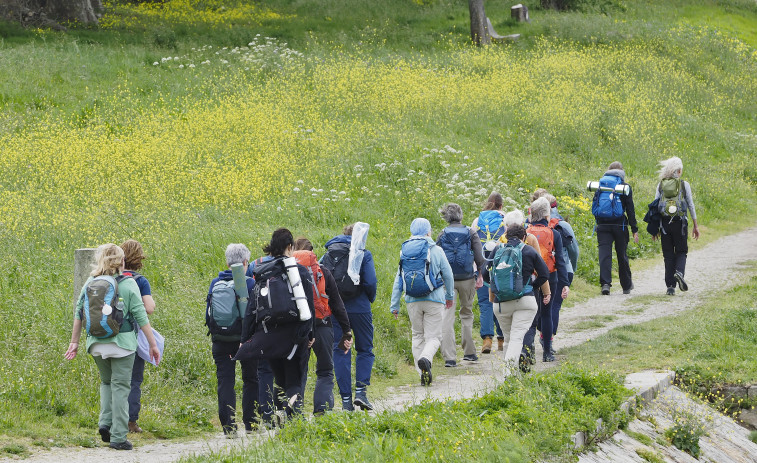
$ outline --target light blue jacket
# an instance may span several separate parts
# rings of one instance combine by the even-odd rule
[[[409,303],[421,301],[430,301],[444,304],[448,300],[454,300],[454,278],[453,273],[445,254],[441,248],[437,246],[431,237],[425,236],[424,238],[429,242],[430,250],[430,260],[429,271],[432,277],[441,275],[444,285],[434,290],[427,296],[420,298],[405,295],[405,303]],[[401,274],[399,268],[395,278],[392,292],[390,309],[392,313],[399,313],[400,303],[400,298],[403,292],[403,284]],[[418,238],[416,235],[411,238]]]

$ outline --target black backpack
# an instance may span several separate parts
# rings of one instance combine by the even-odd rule
[[[256,282],[252,297],[255,299],[256,304],[255,315],[257,324],[262,324],[263,329],[266,333],[269,328],[284,324],[300,322],[299,313],[292,287],[290,283],[282,256],[271,261],[256,265],[253,274]]]
[[[362,291],[362,287],[354,283],[348,274],[349,255],[350,245],[346,243],[335,243],[330,246],[321,260],[320,265],[330,271],[335,279],[340,296],[344,301],[354,299],[360,295]]]

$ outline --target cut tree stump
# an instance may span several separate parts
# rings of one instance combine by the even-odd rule
[[[528,13],[528,8],[524,5],[518,4],[511,7],[511,17],[518,22],[530,22],[529,14]]]

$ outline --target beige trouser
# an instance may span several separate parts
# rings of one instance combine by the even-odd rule
[[[441,341],[442,313],[445,309],[445,304],[431,301],[419,301],[406,304],[411,324],[412,336],[412,350],[416,369],[420,374],[420,370],[417,365],[419,359],[424,357],[432,362],[433,358],[440,346]]]
[[[536,300],[533,295],[526,295],[517,300],[493,304],[493,311],[499,322],[503,335],[506,346],[504,353],[505,362],[510,364],[510,368],[516,367],[523,344],[524,337],[531,325],[537,312],[538,308]]]
[[[472,309],[474,296],[476,295],[475,282],[475,278],[465,280],[457,280],[454,282],[455,296],[455,303],[451,309],[445,309],[443,313],[442,336],[441,347],[442,355],[445,360],[449,360],[456,361],[456,354],[455,319],[457,300],[459,297],[460,305],[461,335],[462,347],[465,355],[471,355],[476,353],[476,347],[474,343],[472,333],[474,317]]]

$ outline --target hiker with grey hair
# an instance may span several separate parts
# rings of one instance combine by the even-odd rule
[[[206,300],[206,323],[212,342],[212,355],[216,367],[218,412],[219,420],[225,436],[232,438],[238,436],[234,417],[236,413],[236,362],[231,358],[236,355],[243,336],[243,322],[245,307],[240,314],[237,308],[237,302],[231,266],[235,264],[242,264],[244,271],[247,271],[251,255],[250,250],[243,243],[230,243],[225,250],[225,261],[228,269],[222,271],[211,281]],[[242,383],[242,419],[246,431],[252,431],[256,423],[256,417],[259,413],[258,406],[259,400],[258,359],[240,360]],[[226,327],[219,325],[221,314],[233,315],[232,324]],[[253,278],[246,277],[247,292],[252,294],[255,282]]]
[[[632,277],[627,251],[629,239],[628,228],[632,230],[634,242],[638,244],[638,229],[631,187],[625,182],[626,174],[621,163],[616,161],[610,164],[599,183],[608,185],[612,188],[619,186],[627,188],[625,194],[598,190],[595,192],[592,209],[596,222],[595,230],[597,235],[601,291],[601,295],[609,295],[612,284],[612,248],[614,243],[618,264],[618,270],[620,282],[624,294],[629,294],[633,288]]]
[[[540,247],[540,253],[549,270],[549,282],[550,292],[554,294],[558,286],[562,287],[561,294],[564,300],[568,296],[570,283],[568,279],[567,265],[564,256],[561,233],[550,225],[550,203],[545,197],[541,197],[532,203],[530,209],[530,222],[527,231],[537,237]],[[551,305],[554,297],[547,302],[539,305],[539,311],[525,337],[523,354],[527,355],[532,362],[534,354],[534,339],[536,330],[540,330],[540,342],[543,348],[543,362],[551,362],[555,360],[551,342],[553,330]]]
[[[411,237],[402,244],[399,268],[395,278],[391,299],[390,309],[396,319],[399,313],[401,295],[405,292],[405,300],[412,330],[412,351],[416,369],[420,375],[421,386],[430,386],[432,381],[432,360],[441,343],[443,311],[452,309],[454,297],[454,278],[452,269],[442,249],[435,244],[431,237],[432,230],[429,221],[424,218],[415,218],[410,227]]]
[[[463,214],[462,208],[458,204],[448,203],[442,208],[441,213],[448,225],[437,237],[436,244],[443,250],[452,269],[454,277],[454,289],[460,301],[461,341],[464,355],[463,360],[470,361],[477,361],[476,348],[472,335],[474,317],[473,310],[473,301],[477,289],[483,287],[483,278],[481,273],[476,276],[475,268],[484,268],[484,259],[481,242],[477,232],[462,224]],[[456,352],[455,321],[455,311],[456,301],[453,300],[453,309],[443,311],[443,319],[441,349],[445,363],[445,367],[457,367]]]
[[[659,236],[663,253],[665,268],[665,281],[667,288],[667,295],[674,295],[676,283],[681,291],[688,291],[688,285],[684,279],[688,248],[687,237],[688,224],[687,213],[691,215],[693,224],[692,237],[696,240],[700,236],[690,184],[685,181],[681,180],[683,165],[681,159],[676,156],[660,162],[661,168],[659,172],[660,181],[657,186],[655,198],[658,202],[658,208],[661,216],[660,223],[660,234],[652,236],[655,241]]]

